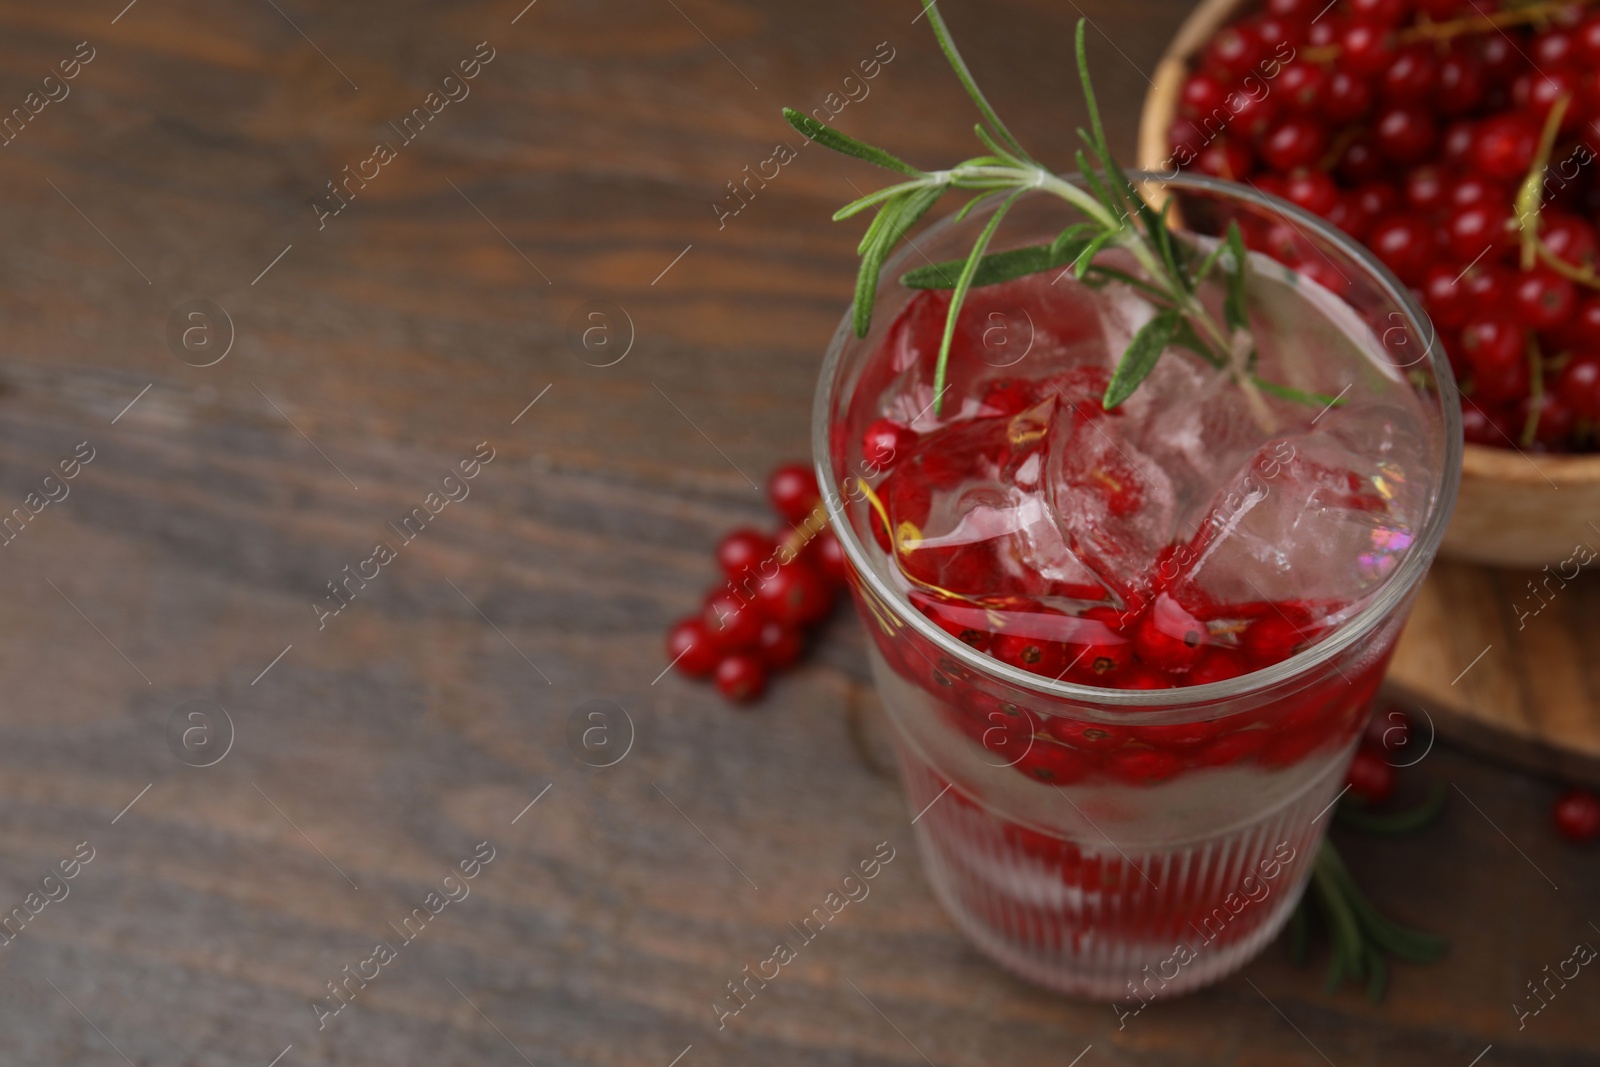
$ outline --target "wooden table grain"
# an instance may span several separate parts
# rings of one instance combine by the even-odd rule
[[[1392,912],[1454,940],[1444,964],[1400,969],[1382,1006],[1290,966],[1277,945],[1239,976],[1119,1025],[1109,1005],[1068,1002],[1019,982],[977,955],[938,908],[919,870],[854,619],[831,621],[807,664],[746,713],[663,671],[660,633],[712,580],[709,549],[722,529],[764,517],[756,482],[779,460],[806,454],[810,393],[822,349],[850,294],[855,229],[826,216],[878,175],[809,147],[772,173],[778,145],[795,144],[778,107],[840,107],[839,125],[932,164],[968,150],[972,117],[910,1],[568,0],[312,4],[299,0],[93,0],[0,7],[0,344],[0,678],[0,1064],[114,1066],[920,1064],[1549,1064],[1594,1062],[1600,976],[1581,972],[1520,1026],[1511,1008],[1583,941],[1600,943],[1599,854],[1556,843],[1544,819],[1556,787],[1440,745],[1408,778],[1454,785],[1443,824],[1411,843],[1345,842],[1351,864]],[[1065,151],[1081,115],[1068,56],[1074,3],[951,1],[944,6],[981,77],[1025,141]],[[1084,1],[1115,142],[1129,152],[1144,76],[1185,9],[1182,0]],[[713,1004],[881,841],[896,853],[871,890],[722,1027]],[[614,765],[587,766],[571,738],[599,710],[614,733]]]

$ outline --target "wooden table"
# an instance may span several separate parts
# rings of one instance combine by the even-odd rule
[[[971,116],[911,3],[608,2],[308,3],[98,0],[0,11],[0,108],[24,107],[1,154],[0,514],[25,508],[1,550],[0,909],[24,909],[0,955],[0,1062],[9,1065],[486,1065],[939,1064],[1443,1064],[1592,1063],[1600,976],[1584,973],[1519,1032],[1509,1004],[1595,930],[1600,853],[1561,846],[1545,826],[1554,787],[1441,747],[1410,777],[1459,787],[1443,824],[1416,842],[1347,841],[1349,860],[1391,912],[1455,940],[1446,964],[1400,970],[1383,1006],[1287,965],[1281,945],[1216,989],[1150,1009],[1120,1032],[1108,1005],[1071,1003],[1024,985],[977,956],[936,905],[917,866],[854,620],[831,622],[810,662],[748,714],[663,671],[662,628],[701,596],[718,532],[764,515],[753,479],[806,449],[810,391],[824,344],[849,296],[856,229],[826,216],[877,175],[812,147],[734,206],[728,187],[793,140],[777,109],[820,106],[864,60],[891,56],[837,122],[925,162],[968,151]],[[1068,60],[1073,4],[950,2],[949,16],[992,95],[1028,143],[1063,146],[1082,116]],[[1142,78],[1185,6],[1175,0],[1094,3],[1094,57],[1119,146],[1130,149]],[[711,1003],[881,840],[900,852],[871,894],[721,1031]],[[596,706],[633,746],[613,767],[584,766],[570,738]],[[336,1015],[327,983],[373,976]]]

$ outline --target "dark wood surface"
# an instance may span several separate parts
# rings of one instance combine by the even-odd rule
[[[1446,963],[1399,970],[1381,1007],[1288,965],[1281,945],[1216,989],[1151,1008],[1120,1031],[1109,1005],[1066,1002],[1009,977],[970,949],[935,903],[917,866],[854,619],[831,622],[808,663],[747,714],[662,671],[661,630],[701,596],[718,532],[764,515],[752,478],[806,450],[810,394],[821,351],[849,295],[855,230],[826,216],[876,175],[810,147],[719,230],[714,202],[785,140],[779,105],[815,107],[886,40],[895,55],[838,123],[931,164],[967,150],[971,117],[911,3],[551,0],[486,3],[100,0],[0,8],[0,109],[18,107],[86,39],[95,58],[0,151],[0,515],[20,506],[82,441],[95,456],[0,552],[0,913],[61,890],[0,951],[0,1064],[225,1067],[409,1064],[938,1064],[1436,1064],[1593,1063],[1600,975],[1584,972],[1519,1030],[1510,1004],[1584,939],[1598,944],[1600,853],[1561,846],[1545,826],[1554,786],[1439,747],[1407,779],[1457,785],[1444,823],[1415,842],[1347,841],[1349,861],[1390,911],[1454,939]],[[1080,115],[1068,60],[1073,3],[951,3],[947,13],[998,104],[1028,142],[1064,149]],[[1127,151],[1146,70],[1185,9],[1177,0],[1093,4],[1099,85]],[[899,850],[872,892],[720,1032],[711,1003],[882,840]],[[322,230],[311,203],[484,40],[495,58]],[[354,567],[482,441],[495,458],[321,630],[313,606],[346,565]],[[313,1005],[485,841],[496,858],[321,1031]],[[632,750],[613,767],[585,767],[568,742],[573,711],[593,699],[619,704],[634,722]],[[237,336],[220,364],[190,367],[166,339],[173,308],[200,298],[224,307]],[[567,325],[603,302],[625,310],[636,338],[620,364],[588,366]],[[94,854],[70,882],[42,882],[83,841]],[[181,716],[199,707],[212,716],[183,748]]]

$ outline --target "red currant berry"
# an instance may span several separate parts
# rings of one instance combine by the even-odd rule
[[[808,556],[811,563],[822,577],[835,586],[842,586],[848,581],[849,567],[842,545],[832,530],[828,529],[820,532],[808,547]]]
[[[1206,626],[1170,597],[1162,594],[1134,628],[1133,639],[1135,653],[1143,663],[1169,674],[1182,674],[1191,670],[1203,654],[1210,640]]]
[[[1277,97],[1273,95],[1252,96],[1246,93],[1239,92],[1230,97],[1229,109],[1232,113],[1232,123],[1228,130],[1237,138],[1242,138],[1248,143],[1255,143],[1277,122],[1281,108]]]
[[[1589,64],[1600,64],[1600,15],[1590,15],[1576,29],[1573,34],[1575,49],[1582,60]]]
[[[1375,101],[1375,94],[1369,80],[1348,70],[1336,68],[1329,73],[1323,104],[1323,114],[1330,122],[1341,126],[1353,123],[1365,117],[1371,109]]]
[[[1368,804],[1377,805],[1385,802],[1394,794],[1397,778],[1395,768],[1386,761],[1383,756],[1365,747],[1359,747],[1347,771],[1348,792]]]
[[[1368,181],[1354,191],[1358,208],[1373,222],[1395,213],[1400,207],[1401,197],[1397,188],[1391,183],[1384,181]]]
[[[1255,67],[1265,57],[1266,47],[1250,26],[1238,24],[1222,28],[1203,50],[1201,61],[1203,68],[1214,72],[1226,83],[1235,83],[1254,71]]]
[[[1526,329],[1538,331],[1554,331],[1570,320],[1576,309],[1577,299],[1576,289],[1571,281],[1549,270],[1540,268],[1518,274],[1513,282],[1512,295],[1517,316]]]
[[[1337,46],[1340,37],[1348,21],[1341,15],[1335,14],[1329,17],[1316,20],[1310,26],[1306,42],[1314,48],[1324,49],[1330,46]]]
[[[1348,142],[1336,165],[1339,176],[1347,182],[1359,184],[1372,181],[1382,176],[1386,169],[1385,161],[1380,153],[1373,137],[1368,134],[1359,134]]]
[[[1110,760],[1110,771],[1117,780],[1132,785],[1144,785],[1165,780],[1183,768],[1183,761],[1178,754],[1158,749],[1129,747],[1116,752]]]
[[[1357,205],[1357,199],[1351,193],[1340,193],[1336,201],[1323,216],[1331,224],[1357,240],[1364,242],[1366,238],[1369,220]]]
[[[699,617],[688,617],[678,621],[668,630],[666,648],[670,663],[674,663],[678,670],[691,677],[704,677],[712,672],[720,658],[721,654],[716,642]]]
[[[1497,409],[1491,413],[1464,397],[1462,411],[1463,436],[1466,442],[1493,447],[1505,447],[1516,440],[1513,434],[1514,423],[1511,418]]]
[[[1480,312],[1463,326],[1460,337],[1460,347],[1469,364],[1476,374],[1491,373],[1512,365],[1522,365],[1525,361],[1525,341],[1523,329],[1510,314],[1503,311],[1490,309]]]
[[[1065,653],[1068,663],[1075,673],[1093,684],[1107,685],[1130,665],[1134,654],[1133,645],[1123,636],[1124,616],[1112,607],[1095,607],[1083,612],[1082,619],[1100,624],[1099,630],[1068,646]]]
[[[1467,165],[1471,157],[1476,138],[1476,128],[1473,123],[1463,120],[1456,120],[1447,125],[1441,138],[1440,151],[1443,162]],[[1465,175],[1462,180],[1480,180],[1472,175]]]
[[[1431,164],[1414,168],[1406,174],[1404,185],[1404,198],[1409,207],[1421,212],[1430,213],[1441,207],[1445,203],[1448,191],[1446,178],[1440,168]]]
[[[1200,151],[1194,162],[1194,167],[1205,174],[1233,181],[1242,181],[1249,175],[1254,165],[1254,159],[1249,149],[1240,141],[1225,137],[1218,137]]]
[[[1559,100],[1565,97],[1572,101],[1581,100],[1580,78],[1575,72],[1556,69],[1547,73],[1537,70],[1525,71],[1512,82],[1512,99],[1516,106],[1526,112],[1542,127],[1549,113]],[[1570,132],[1578,127],[1582,119],[1581,108],[1569,105],[1563,115],[1559,128],[1562,133]]]
[[[887,418],[874,421],[865,431],[863,441],[863,458],[869,464],[882,470],[891,467],[898,457],[903,456],[916,442],[918,435],[907,427]]]
[[[801,631],[796,627],[775,621],[769,621],[763,624],[757,645],[757,651],[762,661],[769,669],[780,670],[793,664],[801,655],[804,645]]]
[[[1577,41],[1574,35],[1561,29],[1551,29],[1536,35],[1528,57],[1536,68],[1558,68],[1568,65],[1577,59]]]
[[[751,528],[738,528],[726,535],[717,545],[716,558],[723,573],[728,579],[736,583],[743,578],[747,570],[773,558],[778,547],[772,537]]]
[[[1374,129],[1378,149],[1389,160],[1402,165],[1414,164],[1426,158],[1437,142],[1438,130],[1432,114],[1421,106],[1409,104],[1395,104],[1386,108],[1377,116]]]
[[[1531,371],[1525,360],[1521,362],[1496,365],[1475,371],[1472,386],[1475,397],[1482,401],[1494,404],[1509,404],[1527,396],[1530,388]]]
[[[716,685],[726,699],[740,703],[754,701],[764,692],[767,680],[767,672],[761,660],[755,654],[737,653],[725,657],[716,665],[714,676]]]
[[[1090,772],[1091,764],[1083,754],[1068,746],[1051,741],[1038,740],[1014,765],[1018,771],[1036,780],[1053,785],[1069,784],[1080,781]]]
[[[1572,320],[1562,334],[1571,344],[1588,349],[1600,349],[1600,295],[1584,297],[1579,303]]]
[[[1252,669],[1250,662],[1238,651],[1218,646],[1210,647],[1183,680],[1187,685],[1199,685],[1226,680],[1241,676]]]
[[[1430,228],[1422,220],[1409,216],[1392,216],[1378,222],[1368,234],[1368,245],[1377,257],[1408,285],[1417,284],[1422,280],[1433,254],[1433,237]]]
[[[1472,160],[1475,166],[1490,178],[1506,182],[1519,178],[1526,173],[1536,152],[1540,132],[1538,123],[1525,114],[1509,113],[1494,116],[1483,121],[1477,129],[1472,151]]]
[[[1318,171],[1301,170],[1290,174],[1285,181],[1282,197],[1317,216],[1327,216],[1340,200],[1340,193],[1334,181],[1325,174]]]
[[[1575,788],[1564,792],[1557,800],[1552,809],[1552,820],[1559,834],[1569,841],[1576,843],[1586,843],[1600,836],[1600,797],[1588,790]]]
[[[1449,218],[1445,228],[1445,239],[1451,253],[1462,262],[1477,262],[1490,250],[1496,247],[1507,248],[1516,242],[1516,233],[1507,227],[1511,220],[1510,207],[1486,200],[1459,209]]]
[[[1568,214],[1551,211],[1541,212],[1539,233],[1544,244],[1553,255],[1575,266],[1591,265],[1597,257],[1597,242],[1594,228],[1584,220]]]
[[[1264,160],[1275,169],[1286,172],[1296,168],[1313,166],[1328,148],[1328,135],[1326,127],[1316,120],[1305,116],[1292,116],[1277,124],[1264,135],[1259,149]]]
[[[1404,712],[1397,709],[1377,712],[1369,719],[1365,729],[1363,745],[1379,753],[1397,757],[1410,743],[1413,730],[1411,720]]]
[[[761,614],[767,618],[792,625],[806,625],[820,620],[832,608],[833,591],[816,571],[805,563],[796,560],[778,568],[777,573],[759,584],[755,591],[755,602]]]
[[[1483,101],[1487,86],[1482,62],[1476,54],[1462,50],[1454,50],[1439,62],[1436,82],[1433,93],[1433,105],[1441,114],[1452,117],[1468,114],[1476,109]]]
[[[1571,359],[1563,369],[1558,380],[1557,391],[1567,406],[1576,416],[1593,422],[1600,421],[1600,355],[1584,354]]]
[[[1449,205],[1456,207],[1464,207],[1485,201],[1510,203],[1511,196],[1502,185],[1488,180],[1481,176],[1469,173],[1455,178],[1447,192]]]
[[[1457,283],[1458,276],[1454,267],[1436,264],[1428,268],[1423,278],[1420,288],[1424,306],[1435,325],[1444,329],[1454,329],[1461,326],[1477,305],[1469,301],[1465,286]]]
[[[1386,26],[1358,21],[1348,24],[1339,35],[1341,65],[1355,74],[1370,77],[1379,74],[1393,62],[1396,51],[1393,32]]]
[[[1527,65],[1522,50],[1505,34],[1490,33],[1479,36],[1479,52],[1489,84],[1502,85],[1507,84]]]
[[[1287,108],[1294,112],[1313,114],[1320,112],[1325,105],[1328,88],[1328,74],[1320,65],[1304,61],[1292,63],[1283,69],[1277,81],[1277,88]]]
[[[1275,612],[1255,619],[1240,637],[1240,649],[1255,662],[1258,667],[1265,667],[1289,658],[1303,639],[1301,628]]]
[[[1192,119],[1184,117],[1177,117],[1168,130],[1168,143],[1175,157],[1187,157],[1187,165],[1192,165],[1200,152],[1204,149],[1208,142],[1207,136]]]
[[[1398,103],[1428,103],[1439,80],[1440,63],[1431,47],[1418,43],[1401,49],[1383,75],[1383,89],[1386,99]]]
[[[1321,0],[1267,0],[1266,9],[1269,13],[1283,19],[1308,23],[1319,14],[1322,9]]]
[[[1223,108],[1230,92],[1227,83],[1209,71],[1202,70],[1193,74],[1184,82],[1179,99],[1179,113],[1187,117],[1198,118],[1209,116],[1219,108]]]
[[[1256,72],[1262,74],[1271,69],[1272,58],[1284,45],[1297,46],[1304,43],[1309,32],[1309,24],[1306,20],[1283,18],[1268,11],[1245,21],[1254,29],[1259,40],[1263,41],[1264,57]]]
[[[1350,18],[1380,26],[1392,26],[1399,22],[1410,6],[1405,0],[1349,0],[1348,9]]]
[[[778,514],[791,523],[801,523],[820,501],[821,496],[816,477],[811,468],[803,464],[790,464],[777,468],[768,479],[767,489],[769,500]]]
[[[1415,5],[1418,11],[1426,15],[1433,21],[1444,21],[1461,13],[1471,0],[1416,0]]]
[[[1498,267],[1481,263],[1468,269],[1462,276],[1460,284],[1464,287],[1473,308],[1498,308],[1502,301],[1506,299],[1510,284],[1507,273]]]
[[[708,596],[702,615],[702,621],[720,653],[738,652],[754,647],[758,640],[763,620],[757,608],[730,590],[720,590]]]
[[[990,654],[1001,661],[1015,667],[1054,679],[1065,672],[1068,663],[1063,657],[1061,644],[1042,639],[1002,633],[995,636],[990,647]]]

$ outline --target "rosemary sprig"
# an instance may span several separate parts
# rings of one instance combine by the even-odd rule
[[[1171,229],[1165,212],[1153,210],[1110,152],[1086,62],[1086,19],[1076,25],[1075,51],[1090,128],[1077,130],[1085,148],[1076,153],[1082,186],[1066,181],[1034,160],[1001,120],[977,84],[954,43],[936,5],[923,8],[940,47],[982,117],[974,131],[986,152],[944,170],[924,171],[790,108],[783,114],[801,134],[821,144],[905,176],[905,180],[863,196],[834,213],[837,221],[874,208],[877,212],[862,241],[852,324],[859,337],[868,333],[881,268],[890,252],[930,207],[948,191],[961,190],[977,194],[960,210],[959,219],[991,195],[1003,197],[965,259],[918,268],[901,279],[910,287],[953,290],[935,369],[935,413],[941,409],[950,352],[961,307],[971,289],[1042,271],[1070,267],[1079,279],[1128,282],[1156,307],[1154,319],[1136,334],[1114,371],[1102,402],[1110,410],[1134,392],[1169,348],[1179,348],[1228,373],[1248,396],[1258,421],[1270,428],[1274,421],[1262,394],[1309,402],[1313,395],[1262,381],[1251,372],[1255,353],[1244,292],[1249,261],[1236,225],[1221,245],[1203,258]],[[987,253],[1008,208],[1022,193],[1037,189],[1055,195],[1078,209],[1085,219],[1066,228],[1051,245]],[[1217,322],[1196,295],[1201,282],[1215,269],[1228,275],[1223,324]],[[1143,279],[1096,263],[1098,255],[1110,248],[1122,248],[1139,264]]]
[[[1448,950],[1448,942],[1437,936],[1403,927],[1380,913],[1359,887],[1332,843],[1324,840],[1315,859],[1311,882],[1290,920],[1290,956],[1298,966],[1308,962],[1312,916],[1317,916],[1330,935],[1332,950],[1325,988],[1332,992],[1347,980],[1366,980],[1368,997],[1375,1002],[1381,999],[1387,982],[1387,959],[1392,957],[1415,963],[1435,962]],[[1393,814],[1376,814],[1345,802],[1340,804],[1335,818],[1344,826],[1383,837],[1413,833],[1432,823],[1443,809],[1448,791],[1439,783],[1422,803],[1411,809]]]

